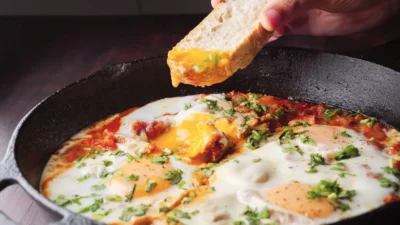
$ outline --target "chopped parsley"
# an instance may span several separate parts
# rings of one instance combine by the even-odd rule
[[[311,126],[308,122],[304,122],[304,123],[297,121],[292,125],[290,126],[293,127],[299,127],[299,126],[303,127],[307,127]]]
[[[164,154],[158,156],[154,156],[151,160],[151,163],[162,164],[167,163],[169,161],[169,157],[166,155],[162,155]]]
[[[93,195],[85,196],[78,196],[74,198],[70,199],[67,199],[64,195],[60,195],[53,201],[57,204],[63,207],[74,204],[81,205],[81,204],[80,200],[86,198],[95,197],[99,195],[95,194],[91,194]]]
[[[273,115],[277,118],[279,118],[284,115],[286,111],[282,108],[278,110],[273,113]]]
[[[340,132],[340,136],[350,138],[353,137],[345,131],[341,131],[343,132]]]
[[[280,144],[288,144],[291,142],[289,141],[295,138],[295,137],[299,137],[303,134],[307,132],[308,132],[308,130],[304,130],[299,132],[294,132],[292,127],[285,126],[283,131],[281,135],[279,136]]]
[[[125,222],[127,222],[131,220],[132,216],[137,216],[137,217],[146,215],[147,211],[149,206],[148,205],[140,204],[139,207],[135,208],[133,207],[129,207],[124,210],[122,214],[119,218],[121,220]]]
[[[260,158],[256,158],[252,160],[254,163],[257,163],[263,160]]]
[[[268,112],[268,107],[265,105],[252,102],[247,102],[244,106],[250,109],[251,109],[257,113],[264,113]]]
[[[354,196],[356,195],[356,191],[354,190],[343,190],[339,185],[336,180],[332,182],[331,181],[321,180],[317,185],[313,186],[311,191],[309,192],[308,193],[307,198],[310,199],[326,198],[334,207],[335,210],[340,210],[344,212],[350,209],[349,205],[342,202],[342,200],[347,200],[351,201]]]
[[[325,165],[325,159],[320,154],[316,153],[311,153],[310,156],[310,162],[307,164],[310,166],[310,170],[306,171],[308,173],[315,173],[319,171],[315,168],[319,165]]]
[[[263,208],[260,212],[256,209],[253,210],[253,209],[248,206],[247,205],[243,214],[245,216],[247,221],[249,225],[261,225],[263,224],[261,220],[264,219],[269,219],[270,217],[270,213],[267,207]],[[235,220],[234,225],[245,225],[246,223],[242,221],[236,221]]]
[[[111,166],[113,163],[113,162],[108,160],[104,160],[103,163],[105,167]]]
[[[106,187],[106,185],[104,184],[96,184],[98,185],[93,185],[91,188],[91,190],[96,191],[100,191],[105,189]]]
[[[251,96],[254,100],[257,100],[261,98],[262,96],[262,94],[260,94],[252,93]]]
[[[338,109],[325,109],[324,114],[325,118],[328,120],[329,120],[341,110]]]
[[[82,168],[86,166],[87,165],[86,162],[84,162],[80,164],[79,163],[78,168]]]
[[[305,144],[308,144],[313,146],[317,146],[317,143],[312,139],[308,136],[306,135],[299,135],[300,141]]]
[[[191,108],[192,107],[191,103],[185,103],[184,105],[184,109],[187,110]]]
[[[393,175],[397,177],[400,177],[400,171],[392,166],[387,166],[383,168],[384,172],[388,174]]]
[[[77,179],[78,182],[82,182],[90,178],[91,178],[91,174],[87,174],[83,176],[82,176]]]
[[[267,141],[268,136],[266,132],[264,131],[260,131],[254,130],[250,133],[252,134],[247,138],[247,147],[254,150],[255,149],[259,148],[261,144],[263,141]]]
[[[336,162],[338,163],[334,163],[336,164],[329,169],[339,171],[344,171],[346,170],[345,165],[345,164],[341,162]]]
[[[191,213],[185,212],[184,211],[175,209],[167,214],[167,221],[170,223],[175,223],[175,224],[180,222],[179,219],[191,219],[191,215],[196,215],[198,213],[197,210]]]
[[[372,117],[370,118],[368,118],[360,121],[360,124],[365,124],[370,128],[372,128],[377,121],[377,119]]]
[[[126,196],[125,197],[125,202],[131,202],[136,188],[136,184],[133,184],[131,187],[129,194]]]
[[[183,197],[181,201],[181,204],[186,204],[190,202],[191,200],[191,198],[189,197]]]
[[[212,100],[204,98],[202,98],[201,97],[200,102],[205,103],[206,103],[207,107],[211,112],[212,113],[216,111],[220,111],[224,109],[223,108],[219,106],[218,107],[218,102],[216,100]]]
[[[79,214],[86,213],[91,211],[92,212],[96,212],[99,208],[100,210],[102,203],[103,205],[103,199],[101,198],[99,199],[95,199],[93,204],[90,205],[79,210],[78,212]]]
[[[214,171],[210,169],[205,169],[204,172],[204,176],[209,177],[211,177]]]
[[[356,175],[351,173],[345,172],[341,172],[339,175],[339,177],[343,178],[348,175],[349,176],[356,176]]]
[[[360,156],[359,149],[352,145],[349,145],[340,151],[336,153],[335,160],[339,161],[341,160],[348,159]]]
[[[113,196],[108,196],[105,198],[109,201],[117,202],[122,201],[123,198],[121,196],[117,195],[111,195]]]
[[[182,180],[176,185],[181,189],[184,189],[184,185],[186,185],[186,182]]]
[[[160,214],[162,212],[168,212],[172,209],[171,208],[167,207],[160,207],[159,210]]]
[[[106,212],[94,214],[93,217],[94,220],[100,220],[109,215],[112,211],[112,209],[107,210]]]
[[[131,181],[135,181],[139,180],[139,176],[135,175],[136,174],[132,174],[130,175],[125,177],[124,180]]]
[[[290,146],[283,148],[283,152],[286,153],[290,153],[297,152],[301,155],[305,154],[304,153],[300,148],[300,147],[296,145],[297,146]]]
[[[232,109],[226,110],[224,110],[224,113],[231,117],[233,117],[234,113],[235,113],[235,109],[233,107]]]
[[[181,182],[183,172],[181,170],[177,169],[178,170],[168,171],[163,171],[166,176],[164,179],[168,181],[172,184],[176,184],[180,183],[180,180]]]
[[[157,182],[152,181],[148,183],[145,190],[146,192],[150,192],[158,185]]]
[[[393,188],[393,191],[396,192],[399,190],[399,184],[395,182],[394,182],[391,180],[384,177],[381,177],[379,180],[380,186],[386,188]]]

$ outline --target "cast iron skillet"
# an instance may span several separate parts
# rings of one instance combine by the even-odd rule
[[[197,88],[185,85],[176,88],[172,87],[165,56],[109,66],[88,77],[79,81],[56,93],[39,104],[23,118],[17,127],[11,139],[5,159],[0,164],[0,190],[16,182],[44,207],[64,218],[55,225],[95,225],[102,224],[71,212],[56,205],[39,193],[39,184],[42,171],[49,158],[67,139],[80,130],[112,114],[123,111],[134,106],[140,106],[154,100],[169,97],[201,93],[228,92],[234,90],[245,92],[255,92],[287,98],[325,104],[355,111],[359,110],[366,115],[377,117],[396,128],[400,129],[400,96],[397,91],[400,80],[400,74],[392,70],[365,61],[337,55],[287,48],[265,48],[247,69],[240,71],[224,83],[206,88]],[[337,223],[342,225],[349,224],[387,224],[399,224],[397,214],[400,210],[400,203],[392,203],[363,215]],[[16,224],[1,214],[0,225],[11,225]]]

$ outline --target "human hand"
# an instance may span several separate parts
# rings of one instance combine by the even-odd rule
[[[348,35],[364,31],[380,25],[384,23],[390,18],[398,13],[400,4],[400,0],[272,0],[265,6],[260,19],[263,26],[266,30],[272,31],[276,31],[275,39],[281,35],[286,34],[314,35],[319,36],[329,36]],[[211,2],[214,8],[224,0],[212,0]]]

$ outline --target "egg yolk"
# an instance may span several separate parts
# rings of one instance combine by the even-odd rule
[[[208,114],[196,113],[189,116],[179,124],[177,126],[173,127],[152,141],[153,144],[160,148],[178,149],[181,156],[189,158],[199,163],[218,160],[217,157],[224,155],[222,154],[226,149],[227,143],[221,149],[221,146],[215,146],[221,139],[226,137],[231,140],[237,138],[237,129],[235,124],[230,122],[224,118],[217,119],[214,115]],[[225,134],[223,135],[220,131],[221,131]]]
[[[108,186],[112,192],[121,196],[127,196],[131,191],[133,185],[135,184],[135,190],[132,198],[148,196],[168,189],[171,185],[168,181],[164,179],[166,175],[162,172],[166,170],[169,171],[174,170],[172,166],[168,163],[162,164],[156,164],[147,159],[142,159],[138,161],[133,161],[129,163],[124,165],[121,169],[122,172],[121,175],[116,175],[112,178],[108,184]],[[158,183],[152,190],[147,192],[146,187],[151,183]],[[128,179],[132,174],[138,178],[136,179]]]
[[[175,48],[169,52],[167,62],[171,70],[171,77],[173,86],[176,87],[181,83],[191,84],[197,86],[209,86],[224,81],[232,75],[232,70],[229,61],[232,53],[213,50],[204,50],[195,48],[187,49],[179,49]]]
[[[304,184],[298,183],[291,183],[271,190],[265,195],[266,200],[279,207],[301,214],[310,218],[324,218],[330,216],[334,211],[333,207],[328,200],[322,198],[318,199],[313,199],[311,200],[307,198],[307,194],[311,189],[311,185]]]

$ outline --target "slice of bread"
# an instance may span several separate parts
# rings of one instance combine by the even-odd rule
[[[172,84],[175,88],[181,83],[190,84],[196,86],[208,86],[225,81],[228,78],[239,69],[246,68],[271,37],[273,32],[266,31],[262,26],[259,19],[262,11],[268,0],[225,0],[225,2],[221,3],[196,27],[168,53],[168,58],[167,62],[171,71]]]

